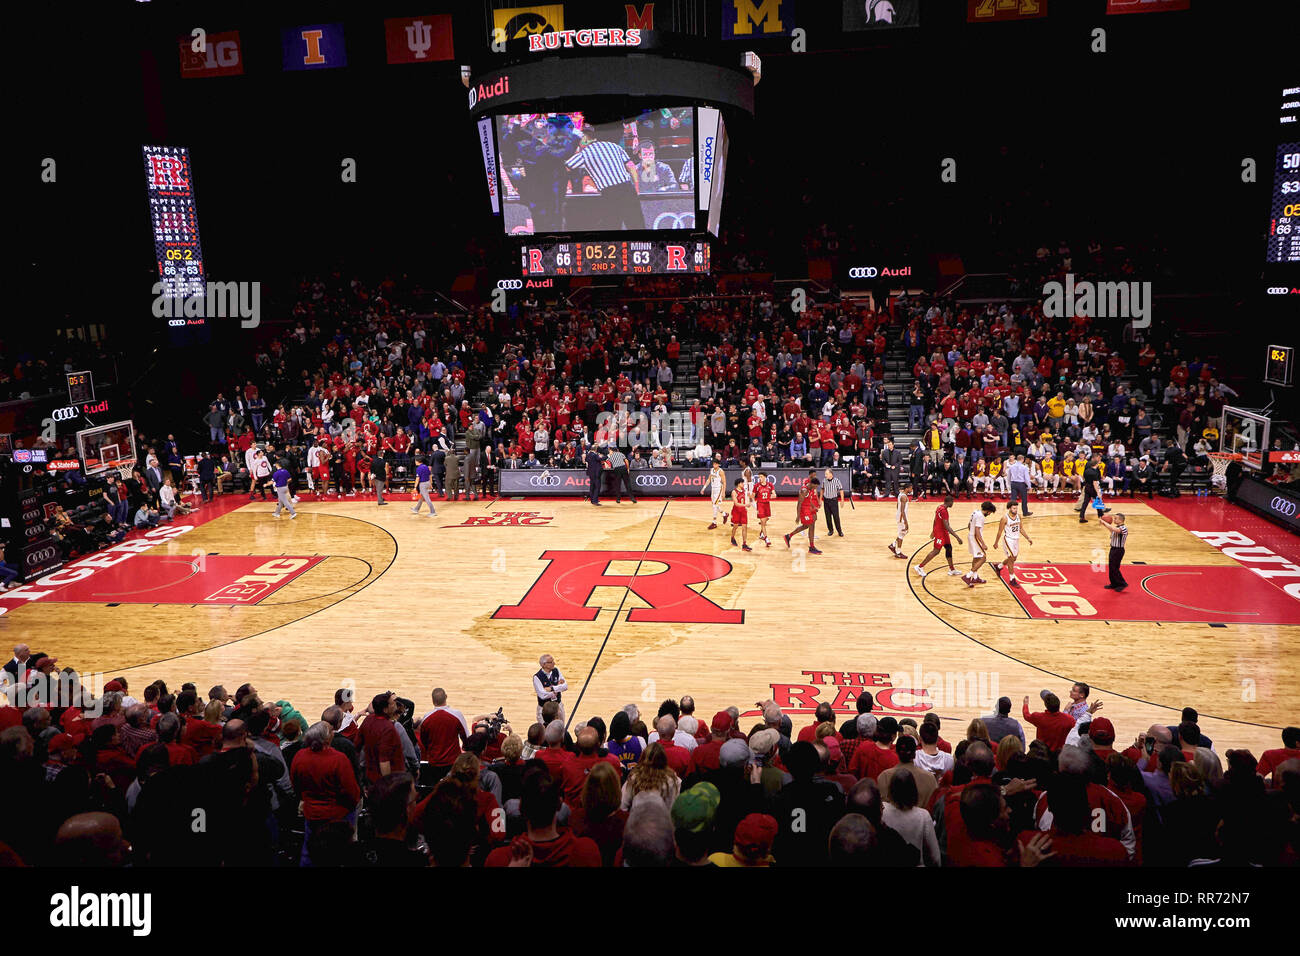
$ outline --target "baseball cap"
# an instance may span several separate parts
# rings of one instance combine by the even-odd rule
[[[670,816],[675,829],[698,833],[711,826],[721,801],[720,791],[712,784],[707,782],[701,782],[680,794],[674,802],[670,812]]]
[[[719,751],[719,761],[721,766],[725,767],[742,766],[753,758],[753,753],[745,741],[737,739],[725,741]]]
[[[113,692],[122,692],[124,688],[120,681],[116,680],[110,680],[104,687],[104,693]]]
[[[1045,701],[1052,692],[1049,690],[1045,689],[1040,691],[1040,698]]]
[[[749,745],[755,755],[766,756],[776,751],[780,740],[780,733],[771,727],[757,732],[751,737]]]
[[[1115,736],[1115,731],[1112,723],[1108,718],[1094,718],[1091,722],[1088,728],[1089,735],[1094,741],[1105,744],[1113,743]]]
[[[726,711],[722,711],[715,714],[712,719],[710,726],[711,730],[720,732],[730,730],[732,726],[732,719],[730,713]]]
[[[50,739],[47,745],[48,751],[52,753],[76,748],[76,743],[74,739],[71,735],[64,733],[58,733]]]
[[[734,843],[744,851],[750,857],[766,855],[779,830],[775,818],[766,814],[750,813],[737,824],[734,835]]]

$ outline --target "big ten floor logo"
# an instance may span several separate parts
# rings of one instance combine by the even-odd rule
[[[1064,572],[1058,567],[1047,565],[1016,565],[1017,578],[1025,595],[1040,612],[1055,617],[1075,617],[1096,616],[1098,612],[1088,599],[1081,595],[1077,587],[1069,582]]]
[[[649,607],[631,607],[625,619],[630,623],[744,624],[744,610],[721,607],[692,587],[725,578],[733,570],[730,562],[713,555],[685,552],[657,551],[577,551],[546,550],[540,557],[548,565],[518,604],[500,606],[491,617],[497,620],[541,620],[594,621],[604,607],[587,606],[597,588],[615,588],[633,594]],[[611,572],[612,564],[636,569],[630,573]]]
[[[299,574],[313,563],[314,559],[283,557],[267,561],[250,572],[237,578],[207,597],[206,601],[226,602],[247,604],[255,602]]]
[[[549,525],[555,517],[537,512],[498,512],[487,515],[468,516],[461,524],[444,526],[448,528],[475,527],[521,527]]]

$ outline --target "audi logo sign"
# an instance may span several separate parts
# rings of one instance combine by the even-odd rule
[[[79,411],[76,407],[68,406],[69,407],[57,408],[50,414],[54,422],[61,422],[73,420],[79,416]]]
[[[58,556],[58,548],[52,545],[51,545],[27,551],[24,555],[24,563],[30,569],[37,568],[46,563],[54,559]]]
[[[534,487],[555,487],[561,485],[561,478],[557,475],[552,475],[548,473],[543,473],[529,476],[529,484]]]
[[[518,290],[524,288],[524,283],[522,279],[502,279],[497,282],[497,288],[505,290]]]
[[[678,213],[669,211],[660,213],[654,220],[651,229],[693,229],[695,225],[695,217],[693,213]],[[671,225],[663,225],[667,222],[671,222]]]
[[[45,524],[41,522],[29,526],[24,529],[25,536],[30,540],[39,539],[46,536],[47,528]]]
[[[540,471],[525,469],[501,469],[498,478],[500,495],[587,496],[591,489],[591,482],[585,470],[573,467]],[[631,470],[633,485],[639,492],[659,496],[697,497],[707,478],[707,470],[699,468],[644,468]],[[807,468],[762,469],[762,473],[772,482],[778,495],[792,498],[797,495],[807,474]],[[601,474],[602,494],[612,494],[612,475],[606,471]],[[727,469],[727,489],[731,490],[740,474],[739,469]],[[845,487],[849,487],[850,477],[848,468],[836,468],[836,474]]]
[[[1296,502],[1280,496],[1275,496],[1270,503],[1271,510],[1288,517],[1295,516],[1297,512],[1297,506]]]
[[[638,474],[635,478],[635,483],[641,487],[663,487],[668,485],[668,476],[661,474]]]
[[[878,276],[878,269],[875,267],[854,267],[849,269],[848,273],[850,278],[874,278]]]
[[[24,523],[28,523],[40,520],[42,513],[41,509],[37,508],[37,509],[29,510],[22,512],[22,520]]]

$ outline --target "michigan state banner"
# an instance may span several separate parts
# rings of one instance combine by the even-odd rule
[[[919,10],[921,0],[843,0],[842,29],[847,32],[902,27],[916,27],[920,25]]]

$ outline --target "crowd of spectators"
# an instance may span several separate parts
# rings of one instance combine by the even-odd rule
[[[869,691],[856,698],[856,714],[836,714],[825,702],[807,717],[787,714],[772,700],[749,712],[724,706],[705,721],[691,696],[663,701],[652,717],[634,705],[566,727],[558,700],[539,701],[540,719],[519,735],[500,714],[465,717],[442,688],[433,688],[427,708],[391,692],[376,694],[362,710],[343,689],[316,721],[247,683],[234,690],[152,682],[135,698],[126,678],[115,678],[96,695],[53,658],[20,645],[1,674],[11,705],[0,709],[0,859],[37,865],[574,866],[1252,866],[1295,864],[1300,808],[1300,728],[1287,727],[1276,750],[1217,752],[1189,707],[1176,725],[1157,724],[1123,738],[1083,683],[1070,686],[1066,702],[1044,689],[1039,710],[1001,698],[990,712],[947,741],[942,720],[880,714]]]

